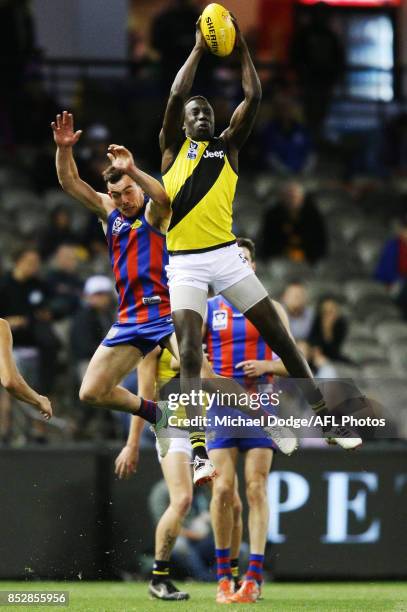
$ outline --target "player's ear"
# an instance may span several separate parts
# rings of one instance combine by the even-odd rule
[[[109,189],[108,194],[111,199],[113,199],[111,191]]]

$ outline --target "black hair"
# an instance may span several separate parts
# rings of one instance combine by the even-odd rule
[[[111,165],[102,173],[103,178],[106,184],[110,182],[111,184],[115,184],[118,183],[125,174],[125,172],[119,169],[118,169]]]
[[[39,255],[39,251],[35,244],[27,244],[25,245],[15,249],[13,252],[11,257],[14,264],[16,264],[28,253],[34,252],[35,253]]]

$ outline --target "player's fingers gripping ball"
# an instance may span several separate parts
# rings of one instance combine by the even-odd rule
[[[215,3],[211,3],[204,9],[200,23],[201,30],[210,51],[214,54],[221,57],[227,56],[232,53],[235,45],[236,33],[235,27],[231,15],[228,10],[219,4]]]

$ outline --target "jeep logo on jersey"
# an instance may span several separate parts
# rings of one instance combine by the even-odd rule
[[[221,310],[214,310],[212,318],[212,329],[218,331],[227,329],[228,319],[228,311],[224,309],[219,309]]]
[[[112,230],[112,234],[118,235],[121,231],[124,228],[129,226],[130,224],[129,222],[125,221],[119,217],[117,217],[114,222],[113,225]]]
[[[189,149],[187,155],[187,159],[195,160],[197,158],[198,148],[198,143],[191,141],[189,147]]]
[[[218,158],[223,159],[225,154],[223,150],[221,151],[217,151],[211,152],[207,150],[203,156],[204,159],[211,158]]]

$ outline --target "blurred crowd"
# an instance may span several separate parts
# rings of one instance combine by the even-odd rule
[[[402,378],[407,363],[407,250],[407,182],[406,114],[401,108],[372,135],[373,145],[366,151],[361,140],[330,142],[323,129],[336,83],[344,70],[343,49],[322,13],[298,30],[293,39],[290,70],[261,70],[264,98],[255,130],[243,152],[235,208],[235,232],[255,239],[258,256],[258,272],[273,297],[281,300],[287,310],[294,335],[319,378],[359,374],[372,377],[375,373]],[[0,441],[4,444],[44,443],[53,439],[90,439],[123,438],[128,420],[80,405],[77,391],[88,361],[115,318],[115,297],[104,236],[98,221],[61,191],[56,180],[53,141],[49,125],[61,108],[61,102],[43,79],[41,52],[35,46],[35,29],[27,1],[0,3],[1,61],[13,66],[0,95],[0,316],[8,319],[13,330],[16,360],[29,383],[54,399],[56,419],[47,426],[36,420],[28,409],[22,413],[11,410],[9,397],[3,392],[0,397]],[[99,191],[105,190],[101,174],[107,165],[106,150],[112,140],[130,146],[142,167],[159,175],[158,133],[165,100],[171,80],[193,44],[198,7],[193,3],[175,0],[153,22],[149,44],[135,30],[131,45],[133,61],[129,77],[115,82],[90,76],[79,81],[72,109],[84,134],[75,152],[81,177]],[[209,92],[217,120],[217,133],[224,129],[241,95],[234,61],[219,62],[208,55],[197,80],[196,91]],[[325,54],[313,54],[313,40],[325,49]],[[135,390],[136,377],[126,383]],[[252,33],[248,43],[256,45]]]

